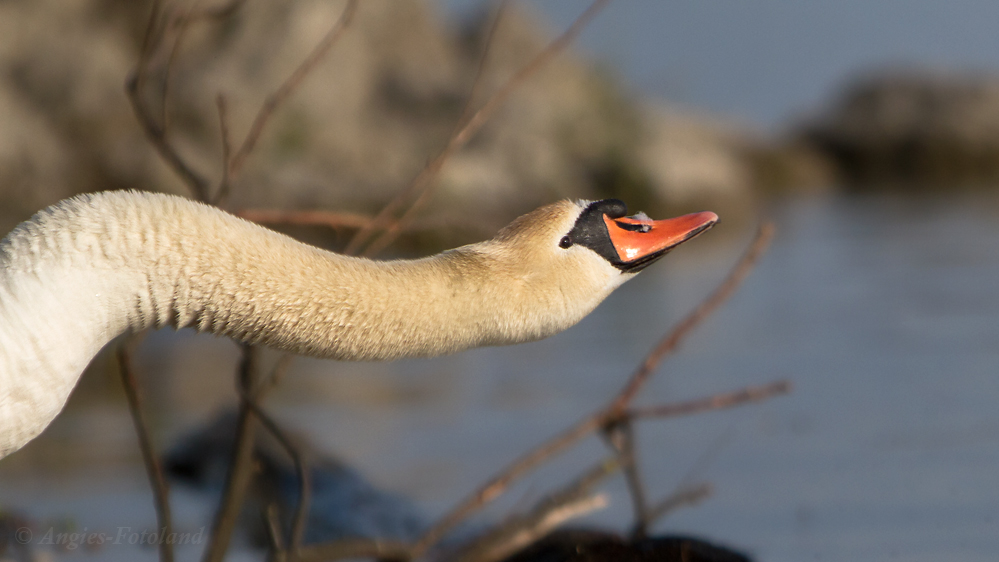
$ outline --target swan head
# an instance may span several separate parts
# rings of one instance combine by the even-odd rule
[[[504,273],[503,283],[520,288],[516,300],[529,310],[519,310],[520,317],[536,317],[556,320],[536,326],[535,336],[544,337],[578,322],[619,286],[681,244],[697,236],[717,223],[719,217],[713,212],[701,212],[664,220],[653,220],[641,213],[629,217],[626,205],[621,200],[610,199],[598,201],[563,201],[542,207],[517,219],[498,233],[488,246],[503,265],[498,269]]]

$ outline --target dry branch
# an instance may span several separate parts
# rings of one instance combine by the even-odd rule
[[[377,229],[384,229],[385,233],[363,252],[364,255],[373,255],[392,242],[400,229],[400,224],[408,220],[422,202],[426,201],[433,183],[447,159],[470,140],[507,100],[513,92],[550,62],[556,55],[560,54],[610,0],[595,0],[573,23],[565,32],[551,43],[539,54],[512,77],[475,112],[460,129],[454,133],[443,150],[402,190],[379,212],[372,225],[359,231],[347,246],[346,253],[358,253]],[[398,220],[392,219],[410,199],[414,201]],[[482,73],[481,69],[476,81],[480,81]],[[484,55],[480,68],[486,63]],[[474,83],[472,90],[477,90]]]
[[[762,256],[771,241],[774,229],[772,225],[766,224],[760,229],[747,251],[735,265],[720,286],[703,301],[695,310],[672,329],[644,360],[641,367],[618,396],[613,399],[607,407],[586,417],[555,437],[530,450],[493,477],[436,522],[418,542],[414,550],[420,554],[438,541],[457,524],[502,494],[512,482],[564,451],[592,433],[629,418],[627,410],[631,400],[668,352],[672,352],[686,335],[731,296]]]
[[[684,487],[670,495],[649,509],[646,515],[645,525],[650,525],[667,514],[681,507],[693,505],[699,503],[708,497],[714,492],[711,484],[703,483],[694,486]]]
[[[351,23],[358,4],[358,0],[349,0],[337,21],[320,42],[305,59],[279,87],[265,99],[238,151],[225,161],[226,172],[223,176],[223,182],[220,186],[215,204],[221,204],[230,190],[229,183],[235,180],[246,161],[254,149],[264,129],[277,109],[287,101],[337,42]]]
[[[648,517],[645,489],[640,475],[637,458],[637,449],[635,441],[634,425],[629,418],[622,421],[605,426],[603,432],[607,441],[615,452],[619,461],[622,465],[632,503],[637,530],[639,528],[638,536],[644,536]]]
[[[253,467],[252,458],[254,453],[259,421],[251,407],[247,401],[241,401],[237,416],[237,429],[223,494],[214,519],[208,545],[203,558],[206,562],[221,562],[227,550],[243,504],[246,492],[253,477]],[[237,384],[240,394],[251,393],[258,378],[259,349],[253,346],[242,345],[242,356],[238,371]]]
[[[147,473],[154,495],[154,503],[157,515],[158,526],[166,538],[172,534],[172,519],[169,501],[169,489],[164,476],[161,462],[156,452],[142,408],[142,402],[137,381],[131,361],[131,348],[135,338],[130,338],[117,347],[119,369],[130,412],[137,435]],[[158,545],[161,562],[172,562],[174,558],[172,541],[162,539]]]
[[[641,388],[653,374],[663,358],[674,351],[688,334],[723,304],[727,301],[754,268],[771,243],[775,230],[773,223],[768,222],[761,226],[748,250],[730,272],[724,282],[693,311],[673,328],[646,357],[642,364],[616,398],[610,408],[621,412],[627,407]]]
[[[161,0],[155,0],[152,6],[138,62],[126,81],[126,91],[134,113],[147,138],[163,159],[187,186],[195,198],[204,202],[209,201],[209,181],[186,161],[169,139],[168,130],[169,117],[168,106],[170,75],[179,47],[190,24],[199,20],[220,18],[228,15],[242,4],[242,0],[234,0],[213,8],[198,10],[192,6],[185,12],[163,7]],[[148,77],[161,66],[165,66],[160,95],[160,106],[158,111],[151,107],[144,93]]]
[[[492,562],[504,558],[542,538],[558,526],[567,521],[606,507],[608,499],[603,495],[592,495],[593,488],[620,468],[619,462],[612,457],[598,463],[586,472],[540,501],[528,513],[508,519],[488,533],[462,549],[457,558],[463,562]]]
[[[168,139],[166,131],[153,117],[148,107],[142,99],[137,76],[133,75],[126,83],[126,90],[134,112],[147,138],[163,159],[184,182],[191,191],[193,196],[200,201],[208,201],[208,183],[201,174],[197,172],[182,158]]]
[[[496,33],[511,0],[500,0],[493,16],[489,31],[484,42],[484,46],[468,97],[446,147],[450,145],[467,125],[473,115],[472,110],[484,83],[485,72]],[[423,186],[416,198],[399,218],[388,223],[381,236],[375,239],[363,255],[374,256],[390,244],[411,220],[411,216],[419,209],[432,192],[430,188],[434,176],[438,173],[447,157],[447,147],[443,153],[437,157],[440,161],[436,171],[428,171],[435,163],[430,161],[424,171],[430,174],[424,181]],[[389,206],[398,200],[401,205],[410,189],[416,190],[415,184],[420,180],[419,174],[407,188],[399,192]],[[356,250],[350,246],[356,242],[360,245],[365,242],[360,231],[347,247],[348,254]],[[373,222],[370,226],[372,234],[378,226]]]
[[[760,386],[744,388],[734,392],[714,395],[703,399],[680,403],[629,409],[625,415],[630,419],[678,417],[710,411],[715,411],[729,408],[769,399],[773,397],[789,393],[792,388],[790,381],[780,380],[775,382]]]
[[[228,104],[227,99],[223,94],[219,93],[216,98],[216,104],[218,113],[221,145],[222,151],[221,179],[219,188],[212,203],[216,205],[221,205],[228,197],[230,189],[230,168],[232,144],[228,122]]]
[[[308,520],[311,496],[311,478],[307,461],[304,455],[273,419],[259,404],[268,391],[272,389],[290,364],[291,356],[286,354],[281,359],[270,377],[256,381],[255,387],[251,394],[242,384],[238,387],[241,403],[252,411],[266,430],[271,433],[293,461],[299,480],[299,497],[290,532],[289,547],[292,553],[297,553],[301,546]]]

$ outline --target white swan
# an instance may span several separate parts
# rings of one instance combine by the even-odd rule
[[[213,208],[175,196],[136,192],[110,192],[74,197],[47,208],[14,229],[0,244],[0,458],[18,449],[39,434],[60,411],[87,364],[107,342],[126,331],[170,325],[200,330],[307,355],[348,360],[377,360],[446,354],[477,346],[509,344],[544,338],[574,325],[621,284],[669,250],[715,224],[715,213],[700,213],[663,221],[624,217],[627,208],[620,201],[558,202],[520,217],[489,240],[418,260],[374,261],[335,254],[315,248]]]

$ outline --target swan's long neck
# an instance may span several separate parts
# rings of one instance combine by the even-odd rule
[[[490,252],[490,243],[469,246],[421,260],[380,262],[345,257],[314,248],[204,205],[171,196],[122,192],[77,197],[53,206],[16,228],[0,246],[0,457],[17,449],[39,433],[58,414],[88,362],[107,342],[125,331],[168,325],[189,326],[242,340],[315,356],[356,360],[438,355],[481,345],[496,345],[540,338],[562,330],[589,312],[599,301],[580,303],[579,310],[569,311],[560,295],[523,295],[526,283],[502,264],[502,252]]]

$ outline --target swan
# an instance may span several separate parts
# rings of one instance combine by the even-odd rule
[[[517,218],[492,239],[416,260],[373,261],[324,251],[200,203],[176,196],[132,191],[116,191],[77,196],[52,205],[18,226],[0,242],[0,459],[19,449],[45,429],[61,410],[84,369],[101,348],[121,333],[162,326],[187,327],[300,354],[343,360],[379,360],[443,355],[478,346],[504,345],[544,338],[572,326],[594,309],[613,290],[679,244],[713,226],[719,218],[708,211],[656,222],[641,214],[629,217],[622,201],[559,201]]]

